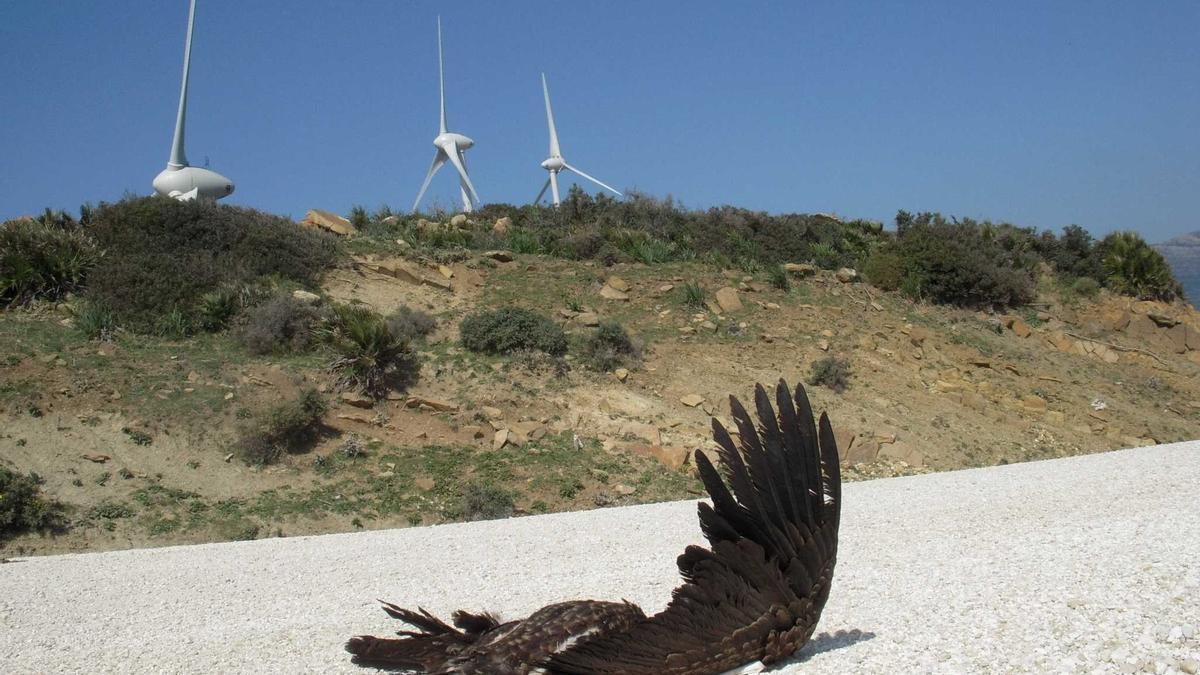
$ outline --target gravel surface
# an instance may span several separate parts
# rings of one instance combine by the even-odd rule
[[[1195,673],[1200,662],[1200,441],[1050,461],[858,483],[846,486],[839,563],[830,601],[816,636],[797,661],[776,672],[833,673],[1114,672]],[[378,597],[444,614],[457,607],[494,609],[507,616],[522,615],[546,603],[577,597],[627,598],[654,612],[664,606],[677,580],[674,559],[687,543],[701,541],[692,501],[437,527],[26,559],[0,566],[0,670],[7,672],[364,672],[351,666],[340,645],[350,635],[396,629],[374,602]]]

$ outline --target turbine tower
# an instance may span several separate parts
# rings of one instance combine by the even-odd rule
[[[435,173],[448,161],[454,166],[459,175],[460,189],[464,212],[471,213],[474,209],[474,203],[480,201],[467,172],[465,157],[465,151],[474,145],[474,141],[463,134],[448,132],[445,97],[441,24],[439,15],[437,23],[438,33],[440,116],[439,134],[432,143],[437,149],[433,162],[422,184],[412,209],[415,213]]]
[[[185,46],[181,91],[170,157],[166,168],[155,177],[152,184],[158,194],[186,201],[197,199],[216,200],[229,195],[235,190],[231,180],[213,171],[189,165],[184,151],[186,110],[191,51],[196,5],[196,0],[191,0]]]
[[[619,191],[578,169],[568,164],[562,156],[553,116],[546,78],[543,72],[542,82],[549,132],[549,157],[540,164],[550,173],[549,177],[534,201],[535,204],[539,202],[549,187],[552,191],[553,206],[560,206],[560,195],[558,181],[558,174],[564,170],[568,170],[612,192],[618,196],[624,196]]]

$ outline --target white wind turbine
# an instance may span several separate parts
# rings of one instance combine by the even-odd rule
[[[549,157],[540,164],[550,173],[549,177],[534,201],[535,204],[539,202],[549,187],[552,191],[553,203],[556,207],[560,205],[560,196],[558,182],[558,173],[566,169],[620,196],[624,196],[619,191],[576,168],[568,164],[562,156],[556,131],[546,79],[543,72],[542,77],[543,90],[550,138]]]
[[[192,40],[196,5],[196,0],[191,0],[184,58],[181,91],[171,152],[167,167],[154,178],[152,185],[157,193],[184,201],[199,199],[215,200],[230,195],[235,189],[231,180],[213,171],[189,165],[184,150],[186,105]]]
[[[440,120],[439,135],[433,140],[433,145],[438,149],[429,171],[422,184],[413,206],[415,212],[434,175],[448,160],[458,172],[464,212],[473,212],[473,202],[480,201],[467,172],[465,160],[465,151],[474,145],[474,141],[463,134],[448,132],[445,100],[441,26],[439,15],[437,24],[438,31],[439,82],[440,104]]]

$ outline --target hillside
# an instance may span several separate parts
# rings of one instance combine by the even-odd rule
[[[1200,298],[1200,231],[1179,236],[1154,246],[1163,255],[1171,266],[1176,276],[1183,285],[1188,298],[1195,304]]]
[[[390,312],[403,304],[430,312],[438,326],[421,350],[419,382],[376,403],[341,391],[322,353],[255,357],[226,332],[172,340],[118,332],[100,343],[81,336],[63,306],[46,305],[0,314],[0,458],[15,470],[38,473],[48,494],[71,505],[73,528],[57,538],[23,534],[5,552],[46,553],[333,532],[679,499],[700,493],[690,471],[689,451],[708,444],[709,415],[728,418],[727,394],[746,395],[753,382],[805,381],[816,361],[831,355],[847,360],[851,373],[845,392],[810,386],[814,402],[834,419],[851,480],[1027,461],[1196,438],[1200,429],[1200,316],[1190,305],[1137,302],[1102,291],[1095,301],[1063,300],[1052,282],[1044,279],[1038,303],[1016,315],[999,315],[923,304],[858,283],[848,274],[793,264],[789,291],[772,286],[767,274],[745,274],[695,262],[598,264],[500,251],[456,256],[456,261],[360,253],[323,276],[322,295]],[[602,319],[619,321],[642,345],[642,361],[614,373],[590,370],[573,353],[564,360],[479,355],[461,348],[457,325],[471,310],[512,304],[535,309],[556,320],[578,342]],[[232,455],[238,431],[305,387],[317,387],[334,402],[312,444],[267,467],[247,466]],[[690,283],[705,290],[705,307],[687,306]]]

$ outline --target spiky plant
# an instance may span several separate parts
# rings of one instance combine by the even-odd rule
[[[331,346],[338,356],[330,366],[338,375],[340,385],[357,389],[374,398],[382,398],[391,388],[402,388],[414,379],[419,368],[407,339],[392,332],[384,319],[370,310],[359,306],[337,305],[333,307],[333,316],[325,332]]]
[[[1175,278],[1168,264],[1162,255],[1149,246],[1141,236],[1134,232],[1124,231],[1111,233],[1101,243],[1101,264],[1105,274],[1105,285],[1118,292],[1144,299],[1169,301],[1182,296],[1182,286]]]

